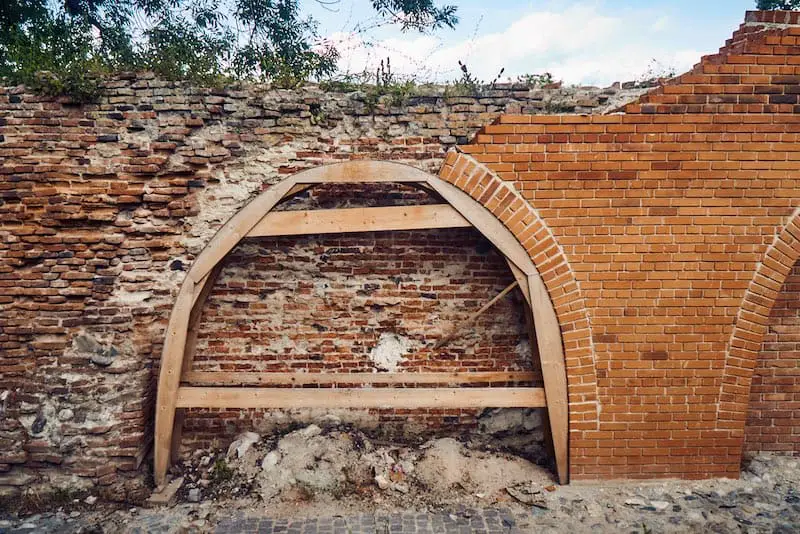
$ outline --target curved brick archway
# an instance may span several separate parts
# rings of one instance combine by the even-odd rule
[[[582,431],[598,430],[598,407],[597,378],[589,318],[577,280],[563,252],[552,233],[533,207],[510,185],[486,167],[467,154],[453,150],[449,154],[440,172],[440,178],[451,183],[468,194],[494,214],[516,237],[529,254],[543,280],[556,311],[564,345],[568,385],[570,428],[570,454],[571,470],[581,463],[576,444]]]
[[[800,208],[798,208],[775,238],[757,268],[743,299],[732,334],[725,362],[718,406],[718,424],[720,429],[729,431],[743,442],[751,384],[759,352],[768,329],[769,318],[783,285],[793,266],[800,258]]]
[[[187,407],[252,407],[258,396],[249,391],[226,391],[222,388],[201,388],[183,387],[193,360],[198,318],[202,315],[202,307],[225,256],[245,237],[261,235],[256,227],[281,199],[310,184],[333,182],[412,182],[432,189],[460,211],[462,216],[489,239],[507,258],[526,297],[535,323],[545,386],[540,392],[545,397],[549,414],[559,481],[565,483],[569,476],[569,441],[582,442],[582,432],[597,429],[597,395],[588,319],[580,298],[575,278],[554,238],[533,208],[497,176],[465,155],[452,152],[441,170],[442,178],[436,178],[412,167],[385,162],[351,162],[315,168],[290,177],[255,198],[224,225],[193,263],[185,278],[172,311],[164,345],[159,378],[156,418],[155,476],[159,484],[164,482],[170,458],[176,458],[183,415]],[[262,407],[277,406],[274,398]],[[274,392],[263,390],[263,396]]]

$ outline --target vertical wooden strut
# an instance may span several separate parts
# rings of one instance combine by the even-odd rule
[[[549,420],[558,477],[562,484],[568,482],[568,394],[565,367],[564,352],[558,320],[546,289],[541,279],[538,275],[528,277],[531,296],[531,307],[543,377]]]
[[[177,396],[186,341],[189,319],[195,284],[187,276],[180,290],[170,318],[163,349],[158,387],[156,414],[154,458],[154,470],[157,487],[164,484],[170,460],[172,438],[174,427]]]
[[[182,376],[188,376],[193,361],[198,327],[204,304],[226,255],[261,222],[282,198],[310,184],[335,182],[340,183],[385,182],[418,183],[436,192],[481,233],[506,257],[517,281],[504,291],[502,296],[518,284],[530,308],[533,324],[529,325],[540,357],[544,384],[544,396],[549,417],[559,481],[566,484],[568,477],[568,424],[567,386],[564,353],[558,319],[546,288],[528,253],[513,234],[493,214],[464,192],[449,183],[407,165],[385,162],[353,161],[320,167],[302,172],[277,184],[258,196],[234,216],[221,228],[194,262],[181,287],[171,314],[164,342],[158,386],[156,413],[154,475],[157,486],[163,486],[170,463],[177,456],[184,408],[195,406],[193,398],[213,390],[221,406],[236,408],[239,402],[270,404],[275,393],[270,391],[242,390],[219,388],[189,388],[180,386]],[[513,405],[541,406],[541,390],[536,388],[515,388]],[[496,394],[484,395],[472,403],[497,402]],[[349,402],[359,401],[363,396],[356,390]],[[291,389],[279,391],[281,396],[293,395]],[[470,395],[457,396],[462,400]],[[383,403],[382,396],[375,403]]]

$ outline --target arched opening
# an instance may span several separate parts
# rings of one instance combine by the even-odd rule
[[[800,455],[800,261],[796,261],[781,287],[770,313],[766,326],[767,330],[758,353],[752,379],[745,431],[744,455],[771,452]]]
[[[464,407],[547,407],[559,481],[567,482],[567,446],[568,424],[566,377],[562,341],[556,314],[537,269],[515,236],[482,205],[454,186],[409,166],[383,162],[349,162],[313,169],[288,178],[258,196],[222,227],[192,265],[180,290],[171,315],[164,345],[158,388],[155,446],[155,478],[159,485],[164,482],[170,461],[176,457],[184,411],[188,408],[243,408],[364,407],[387,408]],[[315,389],[276,387],[323,380],[319,373],[233,373],[226,371],[192,372],[203,306],[222,268],[224,259],[242,239],[270,236],[452,228],[473,227],[490,241],[506,259],[515,280],[506,292],[518,286],[530,311],[531,326],[540,358],[544,387],[459,388],[427,387],[436,384],[508,382],[526,382],[518,376],[489,377],[487,373],[408,373],[401,376],[391,373],[349,373],[346,379],[334,378],[338,383],[356,387]],[[433,193],[444,202],[432,205],[299,211],[273,211],[278,203],[307,188],[322,183],[377,183],[408,183]],[[414,388],[362,388],[358,385],[387,382],[414,383]]]
[[[792,274],[795,265],[800,259],[800,207],[788,217],[787,222],[777,234],[758,265],[743,299],[730,340],[726,357],[717,411],[719,429],[735,432],[741,437],[745,435],[752,380],[766,336],[773,321],[773,310],[785,284]],[[744,440],[740,440],[740,454],[744,447]]]

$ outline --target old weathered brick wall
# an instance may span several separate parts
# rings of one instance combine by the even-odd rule
[[[746,433],[745,450],[750,453],[765,451],[800,454],[800,263],[795,263],[789,275],[784,282],[771,313],[767,332],[760,350],[751,388]]]
[[[528,207],[505,207],[496,193],[489,201],[498,216],[523,236],[556,304],[566,346],[570,401],[570,471],[575,478],[738,475],[751,374],[777,291],[800,253],[797,209],[800,188],[800,13],[754,13],[717,55],[707,57],[692,70],[614,115],[537,117],[507,114],[478,134],[476,143],[461,148],[523,193],[542,221],[527,229],[514,214]],[[490,178],[474,178],[474,166],[453,155],[442,176],[480,197]]]
[[[29,484],[113,484],[117,497],[123,474],[135,472],[149,449],[155,393],[153,377],[173,296],[188,266],[216,229],[256,194],[289,173],[327,162],[353,158],[400,160],[435,173],[451,145],[468,142],[476,130],[504,112],[604,111],[642,90],[502,87],[475,97],[449,97],[439,88],[395,106],[391,100],[368,105],[364,93],[327,93],[314,87],[292,92],[253,87],[240,90],[198,89],[141,75],[112,80],[99,104],[78,106],[67,100],[40,97],[20,87],[0,90],[0,493],[14,493]],[[407,243],[376,236],[341,241],[343,248],[360,246],[374,258],[351,276],[341,276],[355,300],[374,283],[362,274],[390,262],[401,248],[407,263],[395,273],[418,283],[417,268],[427,272],[442,284],[472,284],[474,299],[406,286],[398,297],[409,304],[419,299],[426,313],[430,305],[424,293],[435,294],[448,321],[454,304],[483,304],[509,277],[483,239],[465,230],[448,234],[407,236]],[[274,243],[278,250],[240,255],[244,264],[262,267],[267,258],[282,253],[280,268],[292,269],[337,247],[335,237],[320,240]],[[477,353],[500,351],[495,363],[504,366],[517,356],[518,310],[509,300],[495,310],[509,330],[497,329],[498,340],[486,337]],[[344,190],[304,196],[304,203],[328,208],[343,204],[385,202],[386,193]],[[383,314],[359,309],[362,316],[379,316],[389,322],[381,330],[407,329],[413,315],[388,309]],[[222,417],[189,417],[197,440],[216,432]],[[425,422],[454,423],[474,413],[419,414]],[[449,252],[459,263],[434,262],[444,238],[452,238]],[[224,278],[210,306],[221,315],[222,293],[233,284]],[[308,312],[300,307],[284,319],[307,326]],[[241,302],[230,307],[243,317],[250,311]],[[238,414],[227,414],[241,427],[250,424]],[[383,414],[384,419],[405,419],[408,414]],[[475,361],[486,365],[490,357],[480,353]],[[240,295],[246,303],[253,295]]]
[[[206,371],[319,372],[369,372],[395,369],[402,372],[532,370],[540,364],[531,355],[521,293],[515,291],[444,347],[434,350],[434,343],[514,280],[505,260],[482,235],[472,229],[436,230],[252,239],[237,247],[229,256],[204,309],[193,369]],[[338,417],[386,433],[456,432],[476,424],[477,410],[337,410]],[[358,185],[324,185],[278,209],[322,209],[343,205],[400,205],[432,203],[436,200],[407,186],[372,184]],[[280,425],[286,414],[260,411],[190,410],[185,445],[194,446],[223,442],[239,430],[269,431]],[[388,348],[373,354],[382,341],[389,342]]]

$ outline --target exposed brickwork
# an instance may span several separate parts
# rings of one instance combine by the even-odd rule
[[[771,312],[768,330],[760,350],[751,388],[746,432],[745,451],[750,452],[766,451],[800,453],[800,263],[795,263],[779,292]]]
[[[522,296],[518,291],[502,301],[445,347],[434,351],[433,346],[445,332],[467,318],[514,280],[504,259],[473,229],[462,230],[370,233],[345,236],[263,239],[240,246],[230,255],[209,298],[201,325],[195,366],[197,370],[340,372],[372,372],[377,367],[367,357],[382,333],[395,333],[409,340],[410,346],[399,369],[410,371],[482,371],[531,369]]]
[[[228,259],[204,309],[194,369],[278,372],[374,372],[377,368],[369,355],[383,334],[396,334],[410,344],[398,369],[403,372],[533,370],[539,363],[531,358],[522,295],[516,290],[446,346],[434,351],[434,343],[514,280],[506,262],[480,234],[470,228],[438,231],[388,232],[317,237],[260,239],[238,246]],[[262,412],[192,410],[187,418],[186,447],[224,442],[236,431],[280,428],[280,417]],[[433,410],[371,410],[382,433],[456,432],[477,426],[477,410]],[[351,420],[361,423],[368,418],[366,413],[350,415]],[[313,204],[324,207],[331,201],[328,195]],[[364,190],[346,196],[365,198]],[[534,383],[512,385],[541,385],[541,378]]]
[[[219,227],[257,193],[288,174],[329,161],[366,158],[403,161],[435,173],[452,145],[467,142],[477,129],[504,112],[540,113],[552,109],[581,111],[602,110],[639,91],[561,88],[531,89],[520,86],[500,87],[476,97],[445,97],[438,89],[397,106],[384,102],[368,106],[362,94],[326,93],[314,87],[294,92],[249,88],[241,91],[196,89],[143,76],[109,82],[106,94],[97,105],[78,107],[64,100],[35,96],[21,87],[0,89],[0,396],[0,491],[8,492],[44,477],[80,476],[90,483],[110,484],[142,462],[150,440],[155,386],[153,376],[172,299],[189,263]],[[328,208],[349,203],[372,205],[386,202],[387,194],[341,188],[306,201],[306,206]],[[420,415],[449,425],[461,412]],[[478,240],[462,236],[461,245],[479,246]],[[193,424],[202,433],[215,427]]]
[[[99,106],[78,107],[11,88],[0,90],[0,369],[3,377],[0,431],[0,486],[28,483],[27,475],[76,474],[104,485],[137,466],[146,449],[153,399],[153,374],[168,313],[187,266],[217,228],[253,196],[285,175],[330,161],[357,158],[400,160],[439,175],[467,192],[494,213],[530,252],[555,306],[565,347],[570,399],[570,467],[572,478],[680,476],[697,478],[738,473],[752,374],[774,303],[800,253],[797,208],[800,189],[800,31],[794,14],[752,14],[720,53],[616,115],[529,115],[547,107],[542,93],[509,87],[481,98],[418,97],[403,107],[369,106],[357,95],[327,95],[313,88],[304,92],[198,90],[148,78],[116,80]],[[244,266],[258,265],[253,287],[235,287],[224,278],[214,297],[229,304],[209,309],[227,324],[237,324],[232,310],[245,316],[261,302],[246,296],[234,304],[232,290],[253,290],[282,264],[252,245],[233,258]],[[495,258],[479,266],[457,262],[468,271],[448,273],[446,284],[456,286],[458,277],[488,269],[480,291],[495,291],[509,279]],[[408,272],[440,274],[434,251],[447,233],[419,241]],[[361,237],[343,240],[344,247],[367,247],[377,267],[408,243]],[[513,365],[510,339],[523,333],[509,331],[463,356],[499,355],[499,367]],[[421,316],[384,309],[377,316],[413,335]],[[420,279],[397,298],[427,311]],[[272,239],[280,257],[296,266],[308,260],[292,247]],[[459,231],[452,235],[463,259],[480,239]],[[601,94],[580,102],[560,89],[580,112],[598,108]],[[368,277],[346,288],[354,293],[342,311],[350,315]],[[210,351],[220,331],[218,321],[201,340]],[[314,304],[292,309],[293,319],[321,311]],[[335,241],[328,238],[305,243],[324,252]],[[341,352],[352,356],[364,324]],[[192,427],[201,432],[215,419],[208,413]],[[470,133],[500,116],[468,145]],[[325,205],[340,204],[347,190]],[[445,154],[456,143],[464,153]],[[338,335],[346,323],[331,321]],[[215,421],[242,417],[229,412]]]
[[[600,410],[598,430],[583,430],[571,425],[571,473],[575,478],[737,475],[750,381],[731,391],[739,367],[753,367],[755,354],[737,355],[734,328],[746,328],[737,318],[757,266],[798,203],[800,119],[794,106],[796,83],[785,77],[800,75],[800,28],[793,26],[746,32],[718,55],[706,59],[689,75],[627,107],[625,115],[540,117],[506,115],[480,133],[475,143],[461,148],[519,190],[553,234],[577,280],[578,297],[591,321]],[[727,95],[754,94],[762,84],[766,95],[781,95],[787,102],[772,102],[762,95],[756,104],[727,102]],[[695,104],[674,100],[667,88],[698,97]],[[781,258],[783,277],[795,261]],[[762,317],[769,317],[770,302],[762,301]],[[720,79],[724,75],[737,75],[737,81]]]

